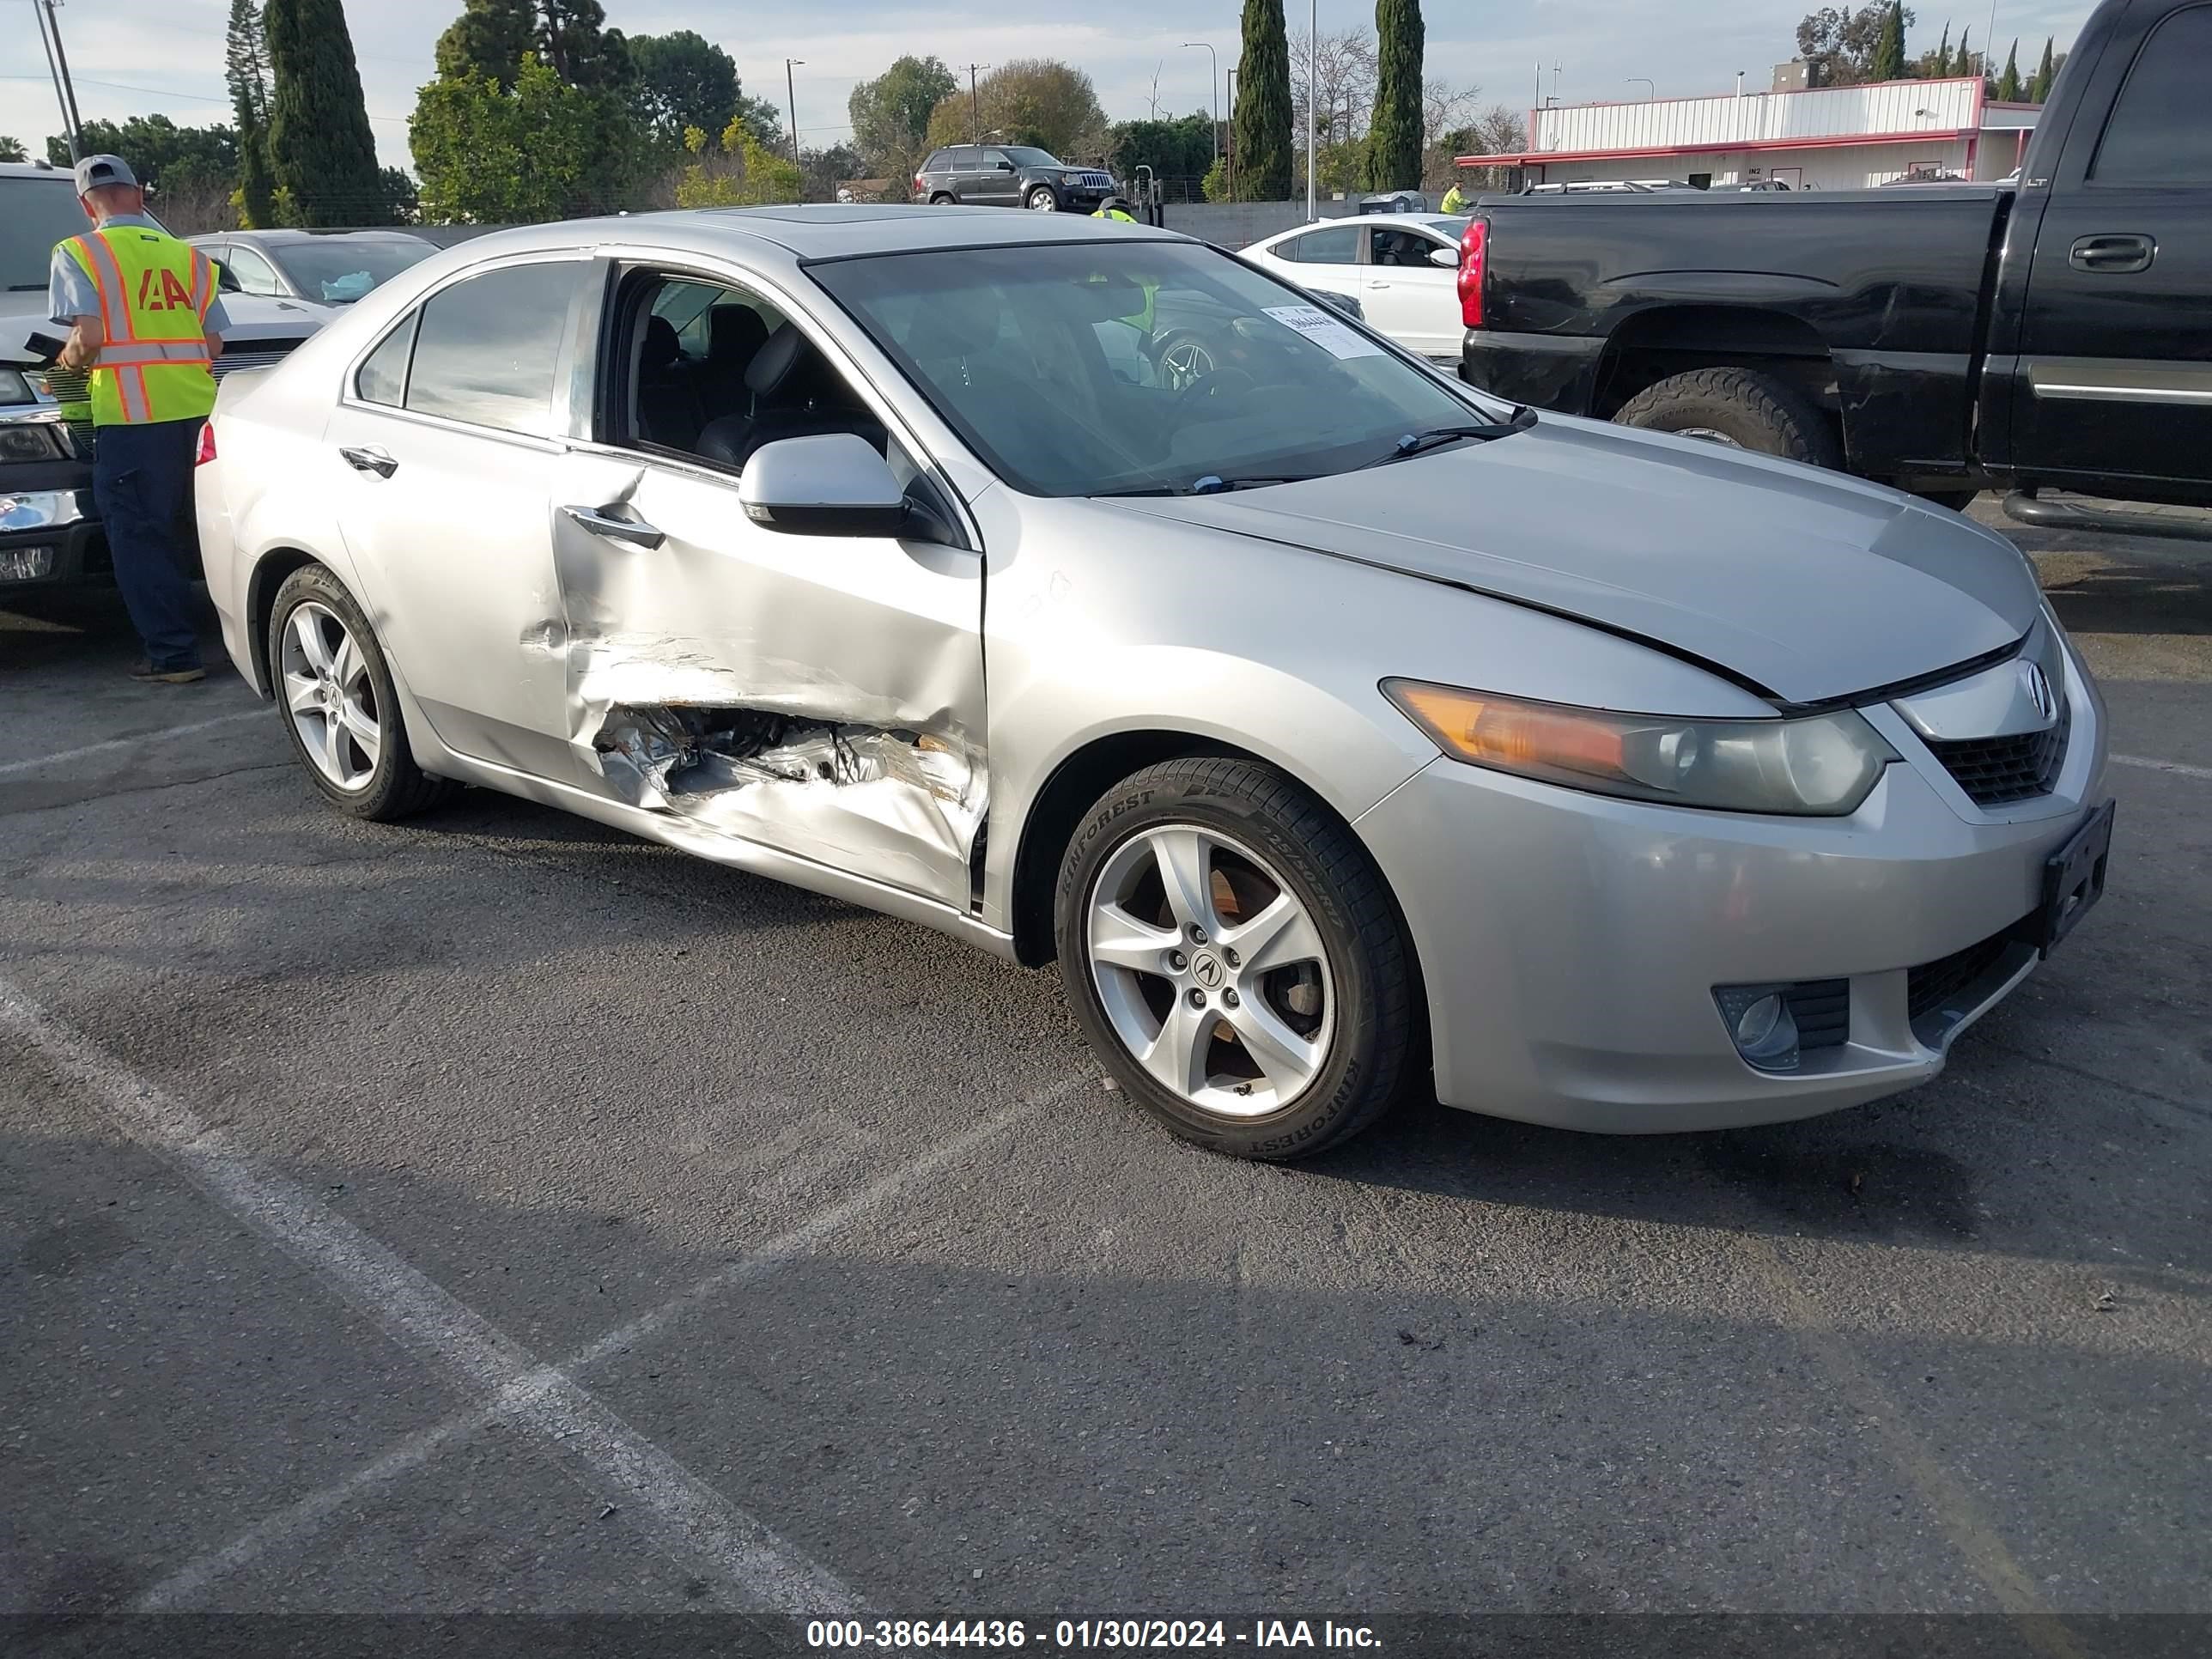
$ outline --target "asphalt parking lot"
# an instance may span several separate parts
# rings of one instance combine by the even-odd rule
[[[2212,1625],[2114,1626],[2112,1614],[2212,1614],[2212,555],[2182,545],[2020,532],[2109,696],[2120,823],[2105,905],[1920,1092],[1802,1125],[1705,1137],[1598,1140],[1419,1107],[1313,1165],[1246,1167],[1179,1145],[1103,1089],[1051,975],[1006,968],[928,932],[701,863],[538,806],[477,792],[403,827],[360,825],[323,809],[242,682],[144,689],[122,677],[134,645],[112,594],[0,610],[0,1609],[26,1647],[100,1652],[103,1615],[133,1613],[731,1614],[714,1629],[803,1652],[799,1620],[1178,1618],[1370,1624],[1472,1613],[1982,1614],[1995,1652],[2202,1651]]]

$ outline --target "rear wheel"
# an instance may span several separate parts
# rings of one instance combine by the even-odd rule
[[[293,572],[280,586],[271,613],[268,646],[276,695],[295,751],[320,793],[342,811],[361,818],[386,822],[418,812],[444,797],[455,786],[421,772],[410,750],[388,667],[373,630],[343,584],[326,568],[309,564]]]
[[[1304,790],[1274,769],[1239,758],[1201,757],[1164,762],[1131,776],[1097,803],[1064,854],[1055,905],[1055,931],[1064,982],[1090,1041],[1127,1092],[1180,1136],[1234,1156],[1278,1161],[1314,1154],[1363,1130],[1393,1103],[1404,1075],[1416,1018],[1410,964],[1394,907],[1371,861],[1352,834]]]
[[[939,191],[933,194],[929,198],[929,205],[939,206],[954,204],[956,198],[949,192]]]
[[[1025,206],[1032,211],[1051,212],[1058,210],[1059,204],[1051,187],[1041,185],[1030,190],[1025,198]]]
[[[1825,467],[1840,467],[1843,458],[1835,434],[1823,413],[1790,383],[1773,375],[1737,367],[1696,370],[1662,380],[1629,399],[1613,417],[1620,424],[1690,436]]]

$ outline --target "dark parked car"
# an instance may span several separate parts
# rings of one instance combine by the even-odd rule
[[[224,290],[331,305],[351,303],[384,282],[438,251],[431,241],[399,231],[376,231],[321,234],[296,230],[262,230],[212,234],[190,239],[215,259],[224,275]]]
[[[2039,489],[2128,501],[2212,507],[2212,103],[2204,97],[2202,67],[2212,59],[2212,6],[2203,0],[2105,0],[2085,24],[2033,132],[2019,183],[1756,195],[1694,192],[1484,198],[1465,235],[1461,273],[1464,377],[1492,392],[1548,409],[1704,437],[1844,470],[1958,506],[1987,486],[2012,491],[2007,509],[2025,521],[2171,535],[2199,533],[2191,516],[2127,512],[2038,498]]]
[[[915,198],[936,205],[954,204],[1017,207],[1039,211],[1094,212],[1117,188],[1111,174],[1102,169],[1066,165],[1047,151],[1032,146],[982,144],[949,146],[932,153],[913,180]]]

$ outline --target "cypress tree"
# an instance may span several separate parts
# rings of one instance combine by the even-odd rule
[[[1273,201],[1289,199],[1291,192],[1292,167],[1291,102],[1288,44],[1281,0],[1244,0],[1238,106],[1233,125],[1239,193],[1246,200]]]
[[[1996,96],[2000,101],[2020,101],[2022,88],[2017,64],[2017,40],[2011,47],[2004,69],[1997,83]]]
[[[267,139],[271,91],[267,46],[262,13],[253,0],[232,0],[226,37],[226,79],[232,97],[239,154],[239,190],[241,225],[248,228],[268,228],[275,222],[274,192]]]
[[[2030,85],[2027,95],[2029,101],[2040,104],[2047,100],[2055,76],[2053,38],[2047,35],[2039,65]]]
[[[1870,61],[1869,76],[1869,82],[1879,82],[1895,81],[1905,77],[1904,26],[1902,0],[1892,0]]]
[[[1950,62],[1948,26],[1947,20],[1943,31],[1941,43],[1934,60],[1932,78],[1939,78],[1948,74]]]
[[[310,228],[386,222],[389,213],[349,33],[340,0],[270,0],[264,18],[274,85],[269,129],[270,160],[276,186],[288,192],[300,223]]]
[[[1971,28],[1962,28],[1959,52],[1955,64],[1946,72],[1949,76],[1962,77],[1975,73],[1975,64],[1969,46]]]
[[[1377,88],[1368,143],[1367,170],[1369,187],[1378,191],[1419,187],[1422,173],[1425,27],[1419,0],[1376,0]]]

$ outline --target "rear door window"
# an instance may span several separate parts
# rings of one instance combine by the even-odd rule
[[[1358,262],[1359,227],[1352,226],[1316,230],[1292,240],[1284,249],[1281,255],[1299,263],[1352,265]]]
[[[509,266],[464,280],[435,294],[422,307],[404,406],[411,410],[515,433],[547,437],[555,431],[551,398],[571,301],[576,290],[582,262],[562,260]]]
[[[2205,96],[2204,70],[2212,61],[2212,6],[2198,6],[2173,13],[2160,22],[2144,43],[2116,102],[2096,153],[2090,178],[2099,184],[2138,185],[2212,185],[2212,103]]]

